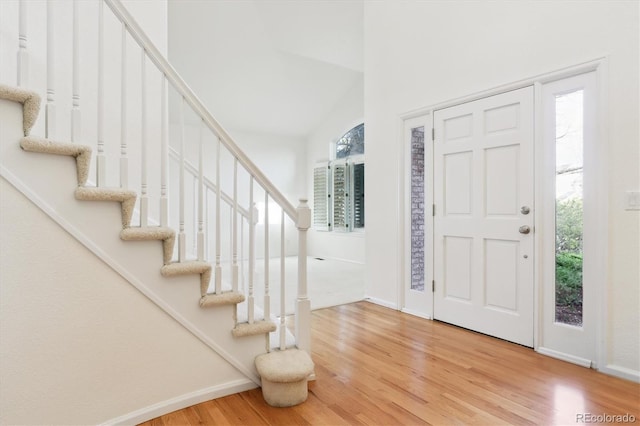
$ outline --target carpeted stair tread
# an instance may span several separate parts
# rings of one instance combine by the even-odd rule
[[[268,404],[277,407],[289,407],[302,403],[307,399],[308,393],[307,381],[314,369],[314,363],[307,352],[297,349],[287,349],[283,351],[278,350],[257,356],[255,360],[256,369],[261,377],[262,385],[262,394]]]
[[[273,382],[284,383],[291,382],[303,379],[307,377],[313,372],[314,364],[311,358],[307,352],[299,349],[287,349],[283,351],[277,350],[257,356],[255,360],[255,364],[260,376]]]
[[[256,321],[251,324],[246,322],[237,324],[232,331],[233,337],[240,337],[258,335],[273,332],[277,330],[277,326],[274,322],[270,321],[263,321]]]
[[[121,239],[127,241],[148,241],[159,240],[163,241],[163,264],[166,265],[171,261],[175,240],[175,232],[172,228],[164,227],[131,227],[121,230],[120,235]]]
[[[132,241],[136,240],[138,241],[163,240],[175,237],[175,232],[172,228],[164,227],[129,227],[121,231],[120,235],[123,240]]]
[[[210,273],[212,269],[212,265],[210,263],[202,261],[187,261],[185,262],[176,262],[168,264],[162,267],[161,272],[163,276],[168,277],[192,274],[201,274],[209,272]]]
[[[39,95],[35,92],[16,87],[0,84],[0,98],[23,104],[23,128],[24,136],[28,136],[38,116],[41,99]]]
[[[228,291],[218,294],[206,294],[201,297],[200,302],[200,306],[204,308],[207,307],[213,307],[217,306],[237,304],[243,302],[245,298],[244,294],[234,291]]]
[[[84,201],[111,201],[120,202],[122,206],[122,224],[123,228],[129,227],[137,196],[135,191],[117,188],[89,187],[82,186],[77,188],[75,192],[76,199]]]
[[[82,186],[86,184],[89,172],[91,159],[91,147],[72,143],[60,142],[33,136],[28,136],[21,139],[20,144],[21,148],[25,151],[59,155],[73,156],[76,160],[78,186]]]
[[[187,261],[185,262],[177,262],[165,264],[161,269],[161,274],[166,277],[170,277],[194,274],[200,274],[200,292],[201,296],[206,296],[212,273],[212,266],[210,263],[202,261]]]

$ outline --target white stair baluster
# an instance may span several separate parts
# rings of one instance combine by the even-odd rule
[[[219,138],[217,138],[216,157],[216,233],[216,248],[215,271],[215,290],[216,294],[220,294],[222,291],[222,279],[221,256],[221,195],[220,169],[221,165],[221,142]]]
[[[185,102],[184,97],[181,97],[180,106],[180,131],[179,148],[180,152],[179,179],[179,240],[178,251],[179,255],[178,258],[180,262],[186,261],[186,247],[185,224],[185,178],[184,174],[185,168],[185,146],[184,141],[185,137],[184,114],[184,106]]]
[[[72,142],[79,142],[81,138],[81,130],[80,97],[80,57],[79,42],[80,38],[79,27],[79,0],[73,0],[73,4],[72,51],[72,101],[71,124],[71,138]]]
[[[264,223],[265,232],[264,239],[264,275],[265,273],[264,283],[265,287],[264,292],[264,319],[269,320],[271,315],[270,310],[270,300],[269,277],[269,206],[269,196],[267,191],[265,189],[265,200]]]
[[[121,146],[120,169],[120,184],[121,188],[128,188],[128,168],[127,145],[127,118],[126,97],[127,89],[126,66],[126,43],[127,33],[126,24],[122,23],[121,40],[122,44],[121,51]]]
[[[203,204],[204,200],[203,194],[204,190],[203,154],[203,146],[204,142],[203,139],[204,123],[201,119],[200,123],[199,142],[198,174],[198,199],[197,206],[198,204],[197,217],[198,228],[197,239],[197,257],[199,261],[204,261],[204,220],[203,216],[204,206]]]
[[[285,214],[284,209],[282,209],[281,214],[280,250],[280,326],[279,330],[280,336],[280,350],[286,350],[286,329],[285,322],[286,310],[285,301],[286,303],[285,294],[285,224],[284,226]]]
[[[198,209],[199,181],[198,177],[195,172],[191,174],[192,180],[191,179],[192,185],[192,197],[191,218],[193,225],[192,233],[191,237],[192,241],[192,250],[195,254],[197,259],[199,260],[198,247]]]
[[[232,287],[233,291],[238,291],[239,272],[238,261],[238,213],[237,188],[238,184],[237,179],[237,175],[238,163],[237,158],[234,158],[233,191],[233,201],[232,224]]]
[[[140,210],[140,224],[142,228],[148,226],[148,204],[147,181],[148,177],[147,164],[147,131],[146,127],[147,123],[146,101],[147,103],[146,86],[146,51],[141,48],[141,187]]]
[[[20,0],[19,5],[19,42],[17,56],[17,85],[23,87],[28,87],[28,65],[27,36],[27,0]]]
[[[161,78],[161,187],[160,210],[160,224],[163,228],[168,226],[168,162],[169,158],[168,141],[168,123],[167,116],[168,112],[167,103],[167,82],[164,73]]]
[[[97,105],[97,155],[96,159],[97,179],[97,186],[101,187],[106,185],[106,160],[104,150],[104,10],[104,5],[103,1],[98,1],[98,62]]]
[[[233,286],[233,267],[231,261],[233,255],[232,254],[234,249],[233,242],[234,229],[233,225],[234,217],[233,219],[234,212],[234,208],[233,203],[229,203],[229,249],[230,269],[232,288],[233,291],[237,291],[237,280],[234,288]]]
[[[46,42],[47,50],[47,102],[45,112],[45,134],[47,138],[56,138],[56,122],[55,99],[55,51],[54,8],[53,0],[47,0],[47,38]]]
[[[240,274],[239,279],[241,291],[244,293],[245,289],[244,256],[244,230],[245,222],[244,218],[240,222],[240,255],[239,270]]]
[[[247,301],[248,313],[248,322],[253,325],[254,319],[254,283],[255,261],[255,221],[254,194],[253,195],[254,182],[253,175],[250,179],[249,192],[249,248],[248,293]]]
[[[205,258],[210,260],[210,241],[211,237],[210,236],[209,215],[209,194],[210,192],[209,187],[205,188],[204,199],[205,212],[204,213],[204,227],[207,231],[207,236],[205,239]]]

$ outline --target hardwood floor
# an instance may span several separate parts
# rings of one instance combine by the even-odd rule
[[[273,408],[265,404],[260,388],[196,405],[149,421],[144,425],[196,425],[200,424],[261,425],[348,425],[481,424],[565,424],[588,423],[588,418],[579,415],[630,415],[640,422],[640,385],[537,354],[531,349],[435,321],[425,320],[366,302],[313,311],[312,334],[312,350],[318,380],[309,384],[309,398],[304,404],[289,408]]]

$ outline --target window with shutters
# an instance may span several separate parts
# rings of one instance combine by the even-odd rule
[[[365,224],[365,177],[364,148],[364,124],[360,124],[343,135],[335,144],[334,160],[329,162],[317,164],[314,168],[314,226],[315,230],[346,232],[364,230]]]

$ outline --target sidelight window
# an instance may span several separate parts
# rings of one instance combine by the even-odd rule
[[[556,154],[555,175],[556,207],[555,211],[556,233],[556,243],[555,292],[556,304],[555,321],[573,325],[582,325],[583,287],[583,126],[583,90],[577,90],[569,93],[555,95],[555,148]]]

